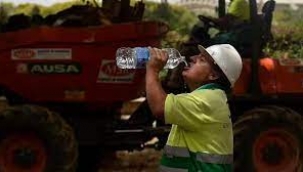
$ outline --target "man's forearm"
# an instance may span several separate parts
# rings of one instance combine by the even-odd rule
[[[155,71],[149,70],[146,73],[146,86],[147,100],[152,111],[153,115],[159,119],[164,119],[164,112],[165,100],[167,95],[163,89],[161,85],[161,83],[158,76],[159,73]]]

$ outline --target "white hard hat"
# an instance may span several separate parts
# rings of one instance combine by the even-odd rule
[[[242,70],[242,60],[238,52],[232,45],[228,44],[217,44],[219,45],[214,45],[210,46],[205,49],[202,45],[198,45],[198,49],[199,49],[201,53],[205,53],[209,55],[223,72],[229,81],[231,85],[232,88],[240,75]]]

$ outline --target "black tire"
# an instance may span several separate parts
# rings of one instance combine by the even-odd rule
[[[303,156],[303,121],[301,115],[288,108],[273,106],[264,106],[266,107],[256,108],[246,112],[234,123],[234,138],[235,142],[234,149],[234,172],[242,172],[244,171],[249,172],[257,171],[260,172],[298,172],[302,170]]]
[[[12,171],[17,172],[21,171],[42,172],[74,172],[76,168],[78,154],[78,150],[73,130],[64,120],[61,116],[42,107],[29,105],[22,105],[24,106],[9,107],[1,111],[0,112],[0,150],[2,153],[0,156],[0,171]],[[5,161],[5,158],[10,159],[11,154],[13,154],[14,160]],[[31,153],[24,156],[24,150]],[[15,151],[23,151],[21,156]]]

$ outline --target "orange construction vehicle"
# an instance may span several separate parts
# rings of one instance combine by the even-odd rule
[[[59,172],[85,171],[90,172],[97,171],[97,164],[100,159],[99,155],[111,149],[127,149],[142,148],[142,145],[156,134],[161,132],[150,124],[140,128],[134,125],[126,126],[121,118],[124,102],[143,96],[144,82],[144,70],[121,70],[116,66],[115,53],[118,48],[124,46],[152,46],[159,47],[162,36],[167,32],[168,26],[159,22],[141,20],[144,8],[144,3],[138,1],[133,8],[127,1],[104,1],[102,9],[89,5],[76,5],[46,18],[44,24],[29,28],[26,22],[13,22],[26,20],[26,15],[12,16],[0,35],[0,92],[2,100],[0,115],[0,171],[7,172]]]

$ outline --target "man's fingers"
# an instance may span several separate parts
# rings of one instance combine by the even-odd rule
[[[161,60],[162,58],[162,53],[160,49],[156,49],[155,53],[156,51],[156,56],[158,60]]]
[[[155,48],[149,47],[150,53],[150,58],[153,60],[155,60],[159,62],[161,61],[161,63],[165,63],[166,62],[168,58],[167,53],[166,51],[158,48]]]
[[[164,51],[160,49],[156,48],[150,48],[150,55],[154,58],[158,59],[159,60],[163,60],[165,57],[166,56]]]
[[[162,49],[163,60],[166,61],[167,61],[168,57],[168,55],[167,51],[163,50]]]

